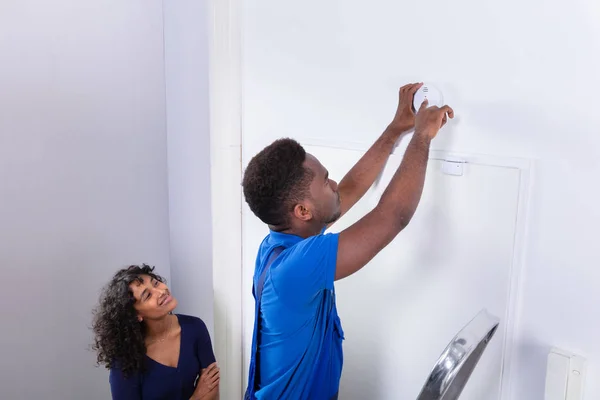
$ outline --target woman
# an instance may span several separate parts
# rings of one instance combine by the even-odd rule
[[[131,266],[118,272],[104,289],[98,306],[94,313],[93,329],[95,334],[95,349],[98,354],[98,362],[110,369],[110,383],[113,400],[212,400],[218,398],[219,386],[219,370],[216,365],[209,334],[203,321],[196,317],[172,314],[178,302],[171,294],[163,279],[154,273],[154,268],[144,264],[140,266]]]

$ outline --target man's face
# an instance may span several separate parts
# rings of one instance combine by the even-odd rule
[[[306,201],[310,204],[311,211],[315,220],[324,225],[334,222],[339,218],[341,213],[340,204],[340,198],[338,190],[338,186],[336,182],[329,178],[328,172],[323,165],[319,162],[317,158],[310,154],[307,154],[304,164],[305,168],[311,170],[314,176],[310,186],[310,192],[311,198]]]

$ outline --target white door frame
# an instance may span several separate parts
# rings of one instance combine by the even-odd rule
[[[220,395],[222,399],[241,399],[243,394],[242,377],[246,370],[242,357],[242,229],[241,211],[242,201],[241,178],[242,174],[241,155],[241,71],[240,0],[209,0],[209,57],[211,172],[213,255],[214,325],[214,348],[221,372]]]

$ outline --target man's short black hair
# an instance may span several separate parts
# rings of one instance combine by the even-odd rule
[[[246,168],[242,182],[245,199],[253,213],[265,223],[270,225],[279,226],[288,224],[288,215],[295,205],[309,195],[309,187],[314,174],[303,165],[306,158],[306,152],[300,144],[292,139],[285,138],[277,140],[253,157]]]

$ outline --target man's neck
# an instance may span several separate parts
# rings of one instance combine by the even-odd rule
[[[276,226],[271,226],[270,224],[269,228],[273,231],[282,233],[289,234],[301,237],[305,239],[320,234],[322,230],[326,227],[326,225],[320,226],[311,225],[307,225],[296,227],[285,228],[281,229]]]

